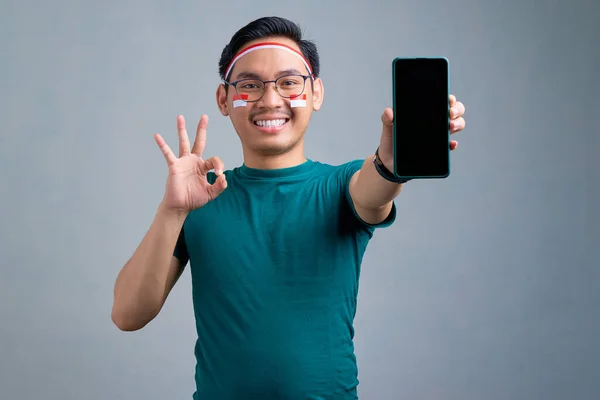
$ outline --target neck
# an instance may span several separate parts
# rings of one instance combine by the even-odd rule
[[[244,163],[248,168],[268,170],[287,168],[299,165],[307,161],[304,152],[303,146],[299,143],[298,145],[280,154],[270,154],[260,153],[250,149],[244,149],[243,153],[244,157]]]

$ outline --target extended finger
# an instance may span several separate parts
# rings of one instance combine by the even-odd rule
[[[206,160],[204,160],[203,165],[201,169],[202,174],[206,175],[209,171],[214,170],[216,175],[219,176],[223,174],[224,168],[224,164],[220,158],[216,156],[214,156]]]
[[[184,117],[182,115],[178,115],[177,120],[177,128],[179,140],[179,153],[180,157],[190,152],[190,143],[186,128],[185,121]]]
[[[392,108],[389,107],[385,109],[381,117],[382,125],[382,136],[385,137],[391,137],[393,128],[394,113]]]
[[[205,148],[206,144],[206,133],[208,122],[208,115],[202,115],[198,124],[197,129],[195,141],[192,151],[195,154],[201,157]]]
[[[383,124],[386,125],[392,126],[394,117],[394,112],[392,108],[388,107],[384,109],[381,119]]]
[[[455,150],[458,146],[458,142],[453,140],[451,141],[450,142],[450,149],[451,151]]]
[[[454,106],[451,107],[450,114],[451,119],[455,119],[463,116],[466,110],[464,104],[461,102],[456,102]]]
[[[450,130],[451,134],[455,133],[464,129],[466,125],[466,123],[465,119],[461,117],[450,121]]]
[[[155,134],[154,137],[156,142],[164,156],[167,162],[167,165],[171,165],[176,161],[176,157],[170,148],[160,134]]]

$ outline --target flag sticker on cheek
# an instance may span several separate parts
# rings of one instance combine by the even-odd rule
[[[245,107],[247,104],[246,100],[248,99],[248,95],[239,95],[235,94],[233,97],[233,106],[234,108],[241,107]]]
[[[307,97],[305,93],[301,95],[297,96],[292,96],[290,99],[290,105],[292,108],[301,107],[306,107],[306,101]]]

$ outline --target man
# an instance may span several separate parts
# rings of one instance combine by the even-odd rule
[[[255,20],[237,32],[222,52],[219,68],[223,83],[217,88],[216,99],[221,114],[230,118],[241,142],[244,160],[242,166],[227,171],[219,157],[203,158],[207,134],[208,116],[202,115],[192,147],[182,115],[178,117],[179,154],[178,158],[159,134],[154,137],[167,162],[169,173],[164,196],[149,230],[116,279],[112,320],[122,331],[140,330],[157,315],[189,260],[198,339],[194,350],[197,361],[195,399],[357,399],[357,368],[353,345],[353,328],[361,260],[375,228],[389,226],[395,219],[394,201],[404,184],[392,181],[392,109],[383,110],[383,128],[375,163],[373,155],[335,167],[305,158],[304,137],[312,112],[321,109],[325,90],[319,75],[319,60],[316,45],[301,38],[300,28],[288,20],[272,17]],[[451,96],[451,133],[464,129],[464,106]],[[458,143],[450,141],[451,150]]]

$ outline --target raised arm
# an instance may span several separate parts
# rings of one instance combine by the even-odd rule
[[[357,213],[366,223],[377,224],[385,220],[391,211],[393,201],[400,193],[404,184],[391,182],[383,178],[376,169],[372,159],[374,155],[370,155],[365,161],[361,169],[355,173],[351,180],[349,190]],[[400,116],[394,116],[392,108],[386,108],[382,116],[382,133],[379,148],[379,156],[385,168],[389,171],[393,171],[393,155],[392,142],[393,119]],[[451,120],[450,125],[450,133],[453,134],[464,129],[465,123],[463,116],[466,108],[452,94],[449,99]],[[451,140],[449,146],[452,151],[459,145],[456,140]]]
[[[112,319],[118,328],[125,331],[131,331],[141,329],[157,315],[164,304],[168,295],[183,271],[184,265],[180,260],[172,255],[185,218],[185,214],[178,214],[168,210],[165,205],[161,204],[149,229],[132,256],[118,274],[114,288],[114,300],[112,312]]]
[[[183,271],[184,263],[172,255],[188,212],[201,207],[218,196],[227,187],[221,159],[214,157],[203,161],[202,155],[206,141],[207,116],[203,116],[199,121],[194,148],[190,151],[190,144],[183,117],[179,115],[177,123],[179,140],[179,158],[176,157],[160,135],[155,135],[155,139],[167,162],[169,172],[164,197],[149,229],[134,253],[118,274],[114,287],[114,300],[112,310],[112,320],[120,330],[131,331],[141,329],[157,316],[168,295]],[[218,178],[212,185],[208,182],[206,176],[213,169]]]

